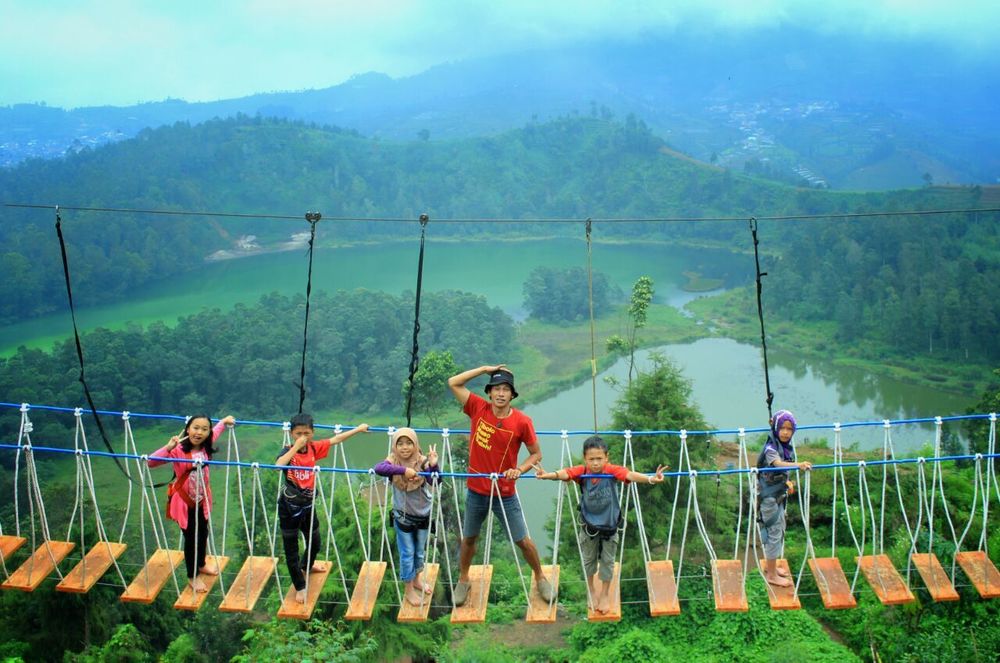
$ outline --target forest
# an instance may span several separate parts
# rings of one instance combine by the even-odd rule
[[[727,247],[751,257],[746,217],[980,208],[980,189],[938,187],[865,194],[795,188],[679,158],[638,119],[566,117],[486,138],[409,142],[388,141],[334,128],[244,117],[143,131],[137,138],[53,161],[33,161],[0,174],[0,200],[88,207],[289,214],[322,209],[326,243],[391,240],[413,221],[360,222],[356,217],[508,220],[448,224],[458,239],[562,235],[579,228],[547,219],[593,219],[604,240]],[[559,627],[521,642],[508,641],[525,610],[513,554],[498,544],[488,626],[453,628],[440,606],[425,625],[396,625],[394,608],[383,604],[370,623],[344,623],[342,588],[330,582],[315,618],[303,626],[273,619],[279,601],[273,586],[250,617],[224,616],[211,607],[193,615],[179,614],[166,597],[144,607],[122,604],[112,582],[82,597],[59,594],[48,584],[32,595],[0,591],[0,659],[87,661],[186,661],[287,659],[378,660],[410,655],[416,660],[802,660],[990,660],[1000,648],[997,602],[981,600],[968,582],[961,582],[959,603],[933,603],[916,580],[916,603],[885,608],[861,580],[856,610],[826,611],[805,573],[802,611],[771,612],[759,577],[749,579],[750,612],[721,615],[710,605],[707,548],[693,536],[679,617],[649,619],[644,581],[623,583],[624,616],[620,624],[588,624],[571,527],[561,528],[563,614]],[[995,339],[1000,313],[993,292],[1000,278],[997,213],[954,212],[946,214],[760,221],[768,319],[778,327],[823,323],[833,330],[827,342],[837,356],[918,361],[925,357],[988,369],[1000,358]],[[202,410],[283,421],[297,408],[305,298],[271,294],[257,302],[185,312],[175,325],[157,323],[83,333],[88,379],[100,408],[173,413]],[[200,270],[207,255],[250,233],[272,242],[309,229],[306,221],[61,211],[77,306],[124,300],[142,286]],[[309,409],[358,415],[403,412],[415,301],[412,293],[322,290],[312,293],[306,397]],[[464,422],[452,403],[441,404],[441,375],[492,358],[524,354],[523,325],[479,296],[449,290],[425,294],[419,342],[425,373],[415,376],[418,416],[436,426]],[[52,210],[5,208],[0,231],[0,324],[62,311],[66,294]],[[622,386],[612,425],[617,430],[705,429],[685,376],[664,359]],[[67,339],[49,350],[22,348],[0,361],[0,392],[6,401],[72,405],[80,402],[76,345]],[[582,271],[540,270],[520,285],[532,323],[571,325],[586,319]],[[919,511],[919,470],[909,466],[888,490],[885,548],[897,568],[904,568],[911,545],[901,514]],[[700,478],[707,535],[720,551],[732,546],[739,499],[734,480]],[[61,530],[72,517],[74,465],[38,456],[50,518]],[[349,504],[365,488],[362,479],[335,492],[331,517],[349,578],[364,559]],[[968,462],[945,466],[944,480],[954,521],[985,530],[982,514],[972,515],[977,466]],[[648,538],[662,557],[673,503],[675,481],[642,492]],[[845,533],[847,513],[832,514],[832,477],[816,473],[810,522],[815,541],[830,541],[834,524]],[[645,470],[678,458],[678,439],[660,435],[635,441],[636,468]],[[733,452],[711,438],[691,447],[694,466],[723,467]],[[806,557],[802,513],[791,508],[787,557],[796,570]],[[597,316],[614,316],[622,297],[597,273],[594,281]],[[644,568],[633,512],[624,565],[625,577],[642,579]],[[70,445],[71,420],[40,417],[34,435]],[[915,546],[933,550],[948,568],[954,552],[947,539],[919,531]],[[3,452],[0,495],[27,490],[15,479],[13,454]],[[242,433],[249,460],[272,461],[259,433]],[[973,450],[986,450],[988,426],[980,422],[960,429]],[[704,222],[600,221],[606,219],[720,216],[740,220]],[[799,453],[818,462],[832,459],[831,441],[820,439]],[[145,449],[173,430],[156,424],[136,429]],[[997,380],[982,395],[977,412],[995,411],[1000,403]],[[852,572],[856,550],[843,535],[837,557]],[[8,413],[0,427],[5,442],[15,442],[18,422]],[[0,506],[5,534],[14,526],[14,506],[5,499]],[[125,534],[133,556],[143,547],[137,530]],[[248,543],[233,536],[234,558],[246,556]],[[464,437],[456,436],[457,469],[462,469]],[[441,545],[456,549],[455,530],[448,528]],[[253,545],[267,548],[262,520]],[[987,538],[991,550],[1000,549],[995,527]],[[621,456],[623,440],[613,439],[612,456]],[[851,460],[877,458],[854,448]],[[846,479],[853,499],[860,478]],[[102,459],[104,480],[116,469]],[[267,495],[277,479],[264,476]],[[106,497],[121,499],[121,484]],[[561,522],[575,515],[567,503]],[[437,606],[450,600],[439,588]],[[859,522],[858,504],[847,512]],[[119,506],[106,516],[122,519]]]

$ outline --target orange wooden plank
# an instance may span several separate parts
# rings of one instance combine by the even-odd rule
[[[744,585],[742,561],[738,560],[719,560],[712,561],[713,590],[716,611],[725,612],[743,612],[748,611],[748,604]]]
[[[59,541],[48,541],[42,543],[38,548],[0,587],[7,589],[17,589],[28,592],[34,591],[41,583],[69,553],[75,546],[73,542]]]
[[[588,621],[596,622],[615,621],[621,621],[620,580],[620,563],[615,562],[614,573],[609,589],[609,594],[611,601],[610,606],[608,611],[603,613],[596,611],[593,606],[588,605]],[[594,584],[599,593],[603,585],[601,580],[597,578]],[[595,593],[590,599],[596,604],[598,597]]]
[[[529,602],[525,619],[526,623],[555,623],[557,615],[558,595],[554,597],[551,605],[539,595],[537,586],[538,580],[533,572],[529,596]],[[553,588],[554,592],[558,593],[560,569],[560,565],[542,565],[542,572]]]
[[[0,559],[9,560],[10,556],[20,548],[25,543],[27,539],[23,537],[8,535],[0,536]]]
[[[916,599],[886,554],[864,556],[856,558],[867,581],[883,605],[897,605],[911,602]]]
[[[484,623],[493,569],[493,565],[472,565],[469,572],[470,588],[465,604],[454,608],[450,620],[451,624]]]
[[[308,577],[306,602],[302,603],[297,602],[295,598],[296,592],[294,585],[289,587],[277,617],[306,620],[310,618],[327,579],[332,569],[332,561],[315,561],[314,568],[319,567],[320,571],[312,570]]]
[[[968,551],[955,554],[956,560],[973,583],[982,598],[995,598],[1000,597],[1000,573],[984,551]]]
[[[231,612],[250,613],[253,609],[268,581],[274,572],[278,561],[277,557],[270,557],[255,556],[246,558],[238,575],[231,585],[224,599],[218,609],[223,612]]]
[[[935,554],[915,553],[910,558],[917,569],[928,591],[934,601],[956,601],[960,598]]]
[[[851,591],[851,587],[842,569],[839,559],[835,557],[809,559],[809,565],[820,593],[824,606],[828,609],[844,609],[856,607],[857,602]]]
[[[345,615],[345,619],[362,621],[371,619],[376,601],[387,566],[387,562],[366,561],[363,565],[353,591],[348,609]]]
[[[127,548],[126,543],[100,542],[90,549],[84,558],[63,579],[55,588],[59,591],[77,593],[84,593],[88,592]]]
[[[672,560],[659,560],[646,562],[648,590],[651,616],[658,616],[677,615],[681,612],[674,575]]]
[[[776,560],[776,566],[779,571],[783,570],[792,584],[786,587],[780,587],[772,584],[763,579],[767,590],[770,606],[774,610],[793,610],[801,608],[801,603],[796,593],[794,584],[795,580],[791,573],[789,565],[786,559],[780,558]],[[760,559],[758,563],[763,569],[767,560]]]
[[[397,621],[402,623],[409,622],[423,622],[427,620],[433,596],[433,592],[424,595],[426,600],[420,605],[414,605],[408,602],[404,595],[403,603],[398,613]],[[435,563],[430,564],[426,564],[421,572],[421,581],[434,589],[439,572],[440,565]]]
[[[122,601],[148,604],[154,601],[169,579],[173,570],[184,562],[184,551],[176,550],[157,549],[147,562],[144,567],[120,597]]]
[[[216,556],[210,555],[206,557],[206,564],[216,563],[220,574],[214,575],[205,574],[199,572],[197,576],[206,586],[206,592],[195,592],[188,581],[186,585],[178,598],[174,604],[174,608],[184,610],[197,611],[203,604],[208,595],[218,580],[222,571],[228,563],[230,557],[226,556]]]

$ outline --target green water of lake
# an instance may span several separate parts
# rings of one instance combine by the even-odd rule
[[[134,292],[127,300],[105,306],[78,308],[77,319],[82,331],[100,327],[119,328],[129,321],[145,324],[160,320],[172,324],[180,316],[195,313],[206,307],[228,308],[237,303],[252,303],[271,291],[289,295],[305,293],[308,257],[302,250],[207,263],[204,269]],[[587,266],[586,243],[565,239],[529,241],[438,241],[431,237],[426,246],[423,288],[427,291],[454,289],[478,293],[519,320],[524,317],[522,286],[530,271],[539,266],[559,267]],[[700,295],[683,291],[687,278],[682,274],[691,270],[705,277],[720,279],[728,286],[750,279],[752,263],[723,250],[692,250],[645,243],[628,244],[596,244],[593,249],[593,270],[603,273],[627,295],[636,279],[644,274],[654,278],[657,302],[680,306]],[[363,288],[397,294],[415,289],[418,243],[395,243],[316,250],[313,273],[314,289],[330,291]],[[21,344],[48,349],[52,342],[72,335],[72,324],[68,310],[0,328],[0,356],[8,356]]]

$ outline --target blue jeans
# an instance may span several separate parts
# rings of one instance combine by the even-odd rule
[[[424,566],[424,557],[427,538],[429,529],[418,529],[410,533],[404,532],[395,524],[396,540],[399,558],[399,571],[400,579],[405,582],[411,581]]]
[[[502,527],[505,525],[504,512],[509,526],[509,532],[513,542],[518,543],[527,537],[527,529],[517,494],[502,499],[497,495],[493,495],[492,506],[494,516],[500,523]],[[462,535],[467,538],[478,536],[490,510],[490,503],[491,499],[489,495],[483,495],[467,489],[466,508]]]

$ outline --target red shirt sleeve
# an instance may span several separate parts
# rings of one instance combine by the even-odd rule
[[[567,468],[565,470],[570,480],[578,480],[580,476],[586,473],[585,470],[585,466],[580,465]]]
[[[537,443],[537,438],[532,419],[526,415],[523,415],[520,435],[523,444],[528,445],[533,445]]]
[[[606,474],[610,474],[620,481],[628,483],[627,477],[630,470],[626,467],[608,463],[606,464],[602,473]]]
[[[471,392],[470,395],[463,407],[463,412],[468,416],[473,417],[481,408],[485,400],[476,394]]]
[[[328,456],[331,445],[331,439],[326,439],[313,442],[314,456],[317,461]]]

